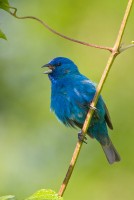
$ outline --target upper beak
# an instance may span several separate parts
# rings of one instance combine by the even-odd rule
[[[43,65],[42,68],[44,67],[48,67],[50,69],[42,73],[47,74],[53,73],[52,72],[53,66],[48,63],[48,64]]]

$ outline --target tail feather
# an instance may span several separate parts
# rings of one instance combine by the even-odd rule
[[[103,150],[109,163],[112,164],[115,162],[117,162],[121,160],[120,156],[112,143],[110,139],[111,138],[107,138],[107,142],[105,144],[101,144]]]

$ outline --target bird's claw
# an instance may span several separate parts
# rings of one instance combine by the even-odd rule
[[[90,109],[96,111],[98,109],[95,107],[90,105]]]
[[[97,119],[100,119],[98,112],[98,109],[95,107],[91,105],[88,107],[92,110],[94,110],[94,114]]]
[[[88,143],[84,140],[87,140],[86,136],[84,136],[81,130],[78,134],[78,139],[79,141],[84,143],[86,144]]]

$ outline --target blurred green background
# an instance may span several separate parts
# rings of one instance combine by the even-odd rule
[[[15,194],[18,200],[29,196],[37,190],[43,188],[49,188],[58,191],[65,175],[77,140],[77,130],[67,128],[58,122],[53,113],[50,112],[50,83],[47,76],[42,74],[41,66],[46,63],[54,57],[61,56],[70,57],[79,67],[80,71],[94,81],[98,83],[108,58],[109,52],[80,45],[63,39],[51,33],[38,23],[31,20],[17,20],[4,11],[0,10],[0,25],[8,40],[0,40],[0,196],[10,194]],[[73,174],[64,196],[65,199],[74,200],[88,199],[97,200],[130,200],[134,198],[134,128],[133,124],[134,102],[134,48],[129,50],[119,55],[114,63],[102,93],[109,109],[114,126],[114,131],[109,131],[113,142],[118,150],[122,158],[121,162],[110,166],[107,162],[103,153],[98,143],[94,140],[88,139],[88,145],[83,145],[83,147]],[[9,3],[18,9],[18,15],[22,16],[27,15],[31,15],[36,16],[46,21],[51,27],[64,34],[80,40],[102,45],[111,46],[114,44],[127,2],[127,0],[117,1],[118,0],[109,1],[85,0],[81,1],[63,0],[38,0],[21,1],[13,0]],[[128,44],[134,39],[134,7],[131,13],[123,39],[123,43]]]

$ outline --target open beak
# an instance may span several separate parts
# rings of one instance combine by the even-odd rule
[[[47,67],[48,67],[49,70],[48,70],[42,73],[47,74],[49,74],[53,72],[51,71],[55,68],[53,66],[49,64],[46,64],[42,66],[42,68]]]

